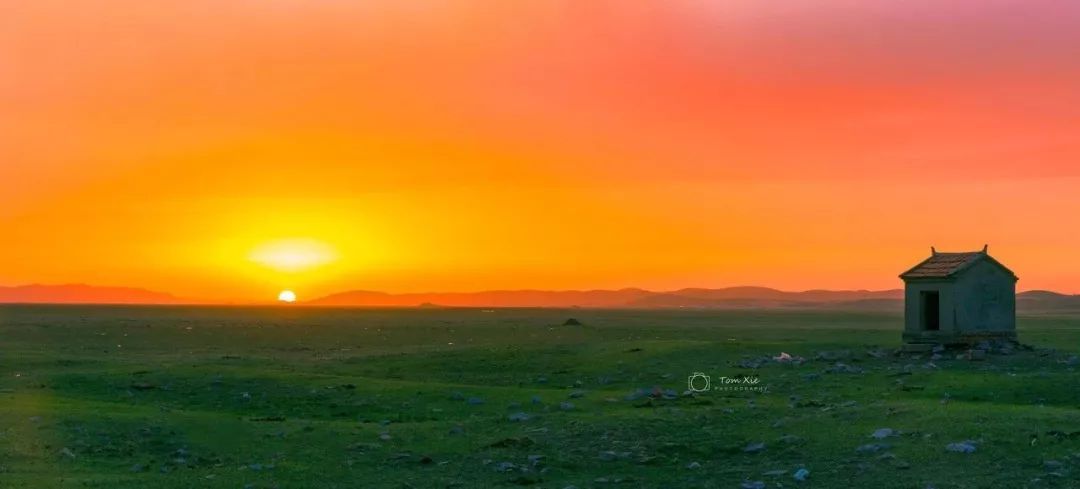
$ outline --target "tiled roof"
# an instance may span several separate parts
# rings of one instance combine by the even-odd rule
[[[901,275],[902,278],[946,278],[983,256],[983,252],[965,252],[953,253],[935,252],[932,256]]]
[[[988,255],[985,246],[982,251],[970,252],[954,252],[950,253],[933,251],[931,256],[914,267],[899,276],[903,279],[938,278],[948,278],[980,260],[987,260],[1007,272],[1015,278],[1015,274],[999,262]]]

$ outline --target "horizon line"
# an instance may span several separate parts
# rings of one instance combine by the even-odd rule
[[[813,292],[863,292],[868,293],[903,292],[903,287],[880,289],[856,288],[815,288],[799,290],[787,290],[763,285],[739,285],[716,287],[683,287],[676,289],[655,290],[639,287],[561,289],[505,288],[458,291],[392,292],[367,289],[351,289],[328,293],[310,299],[285,305],[276,300],[203,300],[181,296],[168,292],[134,286],[116,285],[97,285],[85,283],[62,283],[56,284],[30,283],[18,285],[0,285],[0,289],[15,289],[33,287],[55,288],[66,287],[84,287],[94,289],[123,289],[170,297],[173,301],[130,301],[126,302],[70,301],[5,301],[0,298],[0,304],[9,305],[127,305],[194,306],[279,306],[402,308],[414,308],[420,305],[330,305],[313,303],[321,300],[349,293],[370,293],[390,296],[461,295],[492,293],[536,292],[545,293],[575,293],[638,291],[656,294],[666,294],[695,289],[713,291],[737,289],[757,289],[794,294]],[[619,308],[606,306],[459,306],[432,304],[439,307],[458,308],[552,308],[578,307],[593,308]],[[1064,296],[1075,296],[1080,295],[1047,289],[1017,290],[1016,295],[1034,292],[1046,292]]]

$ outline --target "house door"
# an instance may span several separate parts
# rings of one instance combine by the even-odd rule
[[[924,330],[933,331],[938,331],[940,328],[940,301],[939,292],[935,291],[922,291],[921,296],[922,326]]]

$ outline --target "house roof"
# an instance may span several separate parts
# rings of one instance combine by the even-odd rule
[[[961,271],[982,260],[987,260],[1015,277],[1014,273],[999,262],[988,255],[986,246],[981,251],[967,252],[938,252],[932,248],[932,255],[912,268],[900,275],[901,279],[922,279],[951,278]]]

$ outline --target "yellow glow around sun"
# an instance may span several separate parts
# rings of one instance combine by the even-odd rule
[[[279,302],[291,303],[295,302],[297,298],[295,293],[290,290],[284,290],[279,293],[278,298]]]
[[[310,239],[284,239],[263,244],[253,249],[249,255],[250,260],[269,268],[284,272],[298,272],[307,270],[327,264],[337,259],[337,253],[333,248],[322,242]]]

